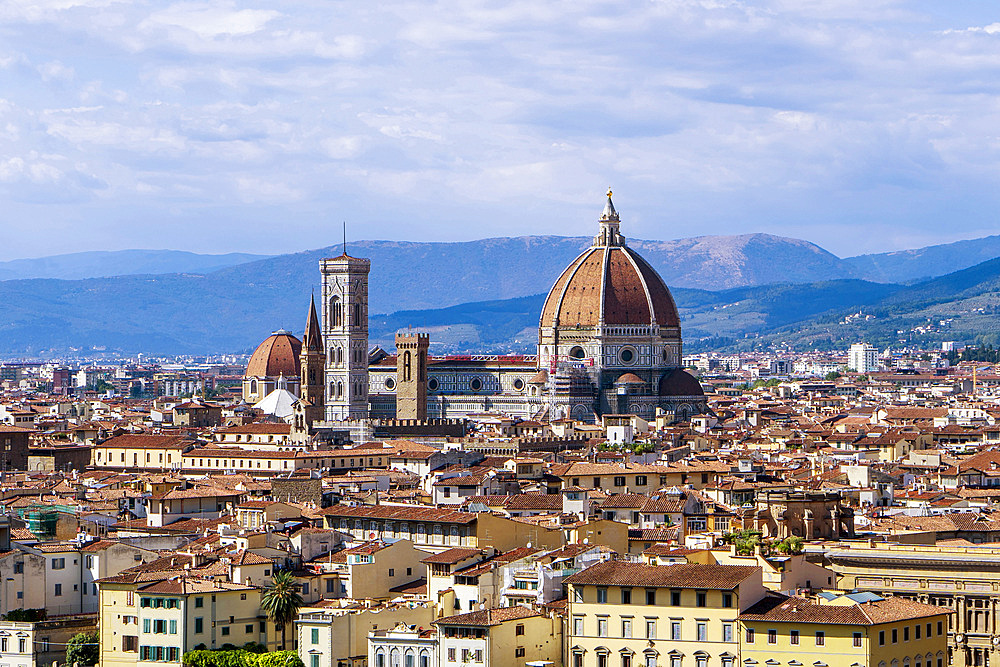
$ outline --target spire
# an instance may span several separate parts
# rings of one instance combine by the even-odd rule
[[[599,233],[594,240],[594,246],[621,246],[625,245],[625,240],[619,231],[619,227],[620,219],[612,201],[612,190],[609,188],[606,194],[607,199],[599,221],[600,227]]]
[[[322,335],[316,309],[314,296],[312,296],[310,302],[310,306],[304,335],[303,348],[309,351],[323,351]]]
[[[607,200],[600,219],[602,221],[619,221],[619,216],[612,202],[612,191],[610,187],[607,192]]]

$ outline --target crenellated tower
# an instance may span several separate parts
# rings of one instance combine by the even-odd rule
[[[429,335],[424,333],[406,334],[398,333],[394,336],[397,353],[396,402],[396,415],[398,419],[409,419],[423,421],[427,419],[427,371]]]

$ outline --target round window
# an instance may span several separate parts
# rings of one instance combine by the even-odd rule
[[[519,378],[518,378],[514,381],[513,385],[515,389],[519,391],[523,389],[525,385],[525,384],[523,380]]]
[[[582,359],[585,355],[585,350],[581,347],[578,346],[571,349],[569,353],[569,356],[576,359]]]
[[[619,356],[622,363],[629,364],[633,362],[635,358],[635,352],[630,348],[625,348],[620,351]]]
[[[470,383],[470,388],[474,391],[478,391],[482,389],[482,382],[480,378],[473,378]]]
[[[433,378],[428,381],[428,389],[433,391],[437,389],[439,385],[437,379]]]
[[[386,389],[389,390],[393,390],[395,387],[396,383],[394,379],[390,377],[386,379],[384,384]]]

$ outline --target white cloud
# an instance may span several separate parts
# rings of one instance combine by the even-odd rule
[[[49,190],[73,192],[75,218],[130,220],[164,207],[179,218],[211,215],[249,250],[294,250],[327,240],[287,236],[288,247],[273,248],[269,231],[246,224],[247,215],[275,205],[318,220],[331,202],[369,220],[371,236],[441,238],[532,233],[588,234],[604,188],[616,186],[628,236],[660,237],[770,230],[796,234],[843,252],[850,246],[837,224],[898,226],[872,242],[893,245],[992,225],[1000,148],[995,119],[1000,107],[1000,29],[986,9],[933,14],[906,0],[640,0],[612,5],[594,0],[428,3],[405,0],[372,4],[261,0],[206,2],[44,0],[0,5],[5,102],[0,102],[0,147],[6,191],[28,183],[33,189],[20,221],[59,220],[70,212]],[[107,222],[108,236],[86,242],[142,246],[163,231]],[[68,250],[86,240],[62,234]],[[534,215],[520,214],[527,198]]]
[[[138,25],[139,31],[160,28],[178,28],[193,33],[203,39],[211,39],[229,36],[242,36],[251,35],[260,31],[271,21],[280,15],[278,11],[247,9],[239,10],[233,9],[233,3],[205,3],[183,2],[172,5],[166,9],[152,14]]]

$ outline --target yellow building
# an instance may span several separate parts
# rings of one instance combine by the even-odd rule
[[[948,612],[939,608],[900,598],[884,598],[868,593],[813,599],[772,594],[740,615],[741,657],[744,666],[795,667],[943,667],[948,663],[947,631]]]
[[[564,583],[568,585],[566,654],[563,665],[570,667],[735,667],[739,656],[738,616],[765,597],[761,568],[731,565],[680,564],[663,566],[617,561],[600,563],[567,578]]]
[[[950,614],[950,622],[944,625],[951,631],[953,664],[959,667],[975,667],[995,664],[1000,658],[1000,646],[992,641],[1000,628],[1000,549],[983,546],[957,547],[875,543],[832,543],[825,548],[828,567],[838,574],[838,589],[870,591],[885,596],[903,597],[935,606]],[[958,515],[971,525],[978,523],[974,515]]]
[[[181,576],[151,581],[140,581],[141,576],[134,572],[104,579],[99,582],[100,606],[99,617],[100,639],[100,665],[106,667],[143,665],[149,663],[179,665],[184,652],[200,648],[216,649],[226,644],[241,646],[249,641],[267,644],[273,649],[276,645],[273,632],[267,631],[270,624],[260,609],[261,589],[243,585]]]

